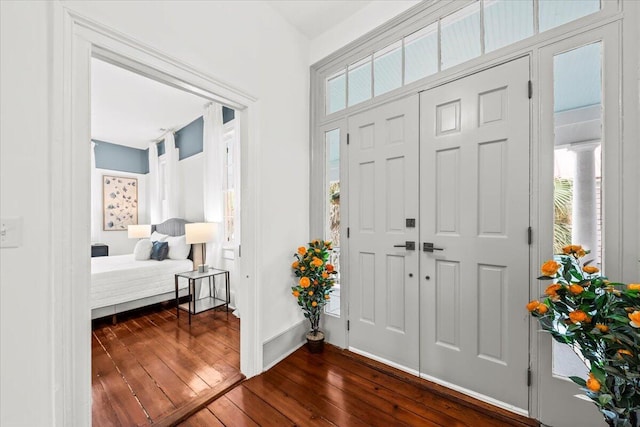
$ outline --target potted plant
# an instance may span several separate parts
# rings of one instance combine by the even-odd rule
[[[581,260],[590,252],[577,245],[569,245],[562,248],[562,253],[542,265],[540,280],[553,280],[552,284],[546,287],[544,299],[531,301],[526,308],[537,318],[543,330],[549,332],[556,341],[569,345],[579,355],[589,369],[588,378],[570,377],[572,381],[581,386],[588,397],[595,403],[609,425],[617,427],[637,427],[639,423],[638,416],[640,409],[640,284],[612,283],[599,274],[599,269]]]
[[[305,317],[310,321],[311,329],[306,336],[309,350],[314,353],[323,351],[324,335],[319,329],[320,317],[324,306],[330,299],[330,294],[335,281],[334,276],[336,272],[333,265],[328,263],[329,255],[332,249],[330,241],[314,240],[307,245],[298,248],[292,268],[296,277],[296,285],[292,287],[292,293],[303,312]]]

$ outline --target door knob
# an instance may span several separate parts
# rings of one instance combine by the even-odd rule
[[[395,245],[393,246],[396,247],[401,247],[406,249],[407,250],[415,250],[415,242],[413,241],[406,241],[405,244]]]
[[[423,251],[425,252],[429,252],[431,253],[435,251],[440,251],[444,250],[444,248],[440,248],[434,247],[434,244],[432,243],[423,242]]]

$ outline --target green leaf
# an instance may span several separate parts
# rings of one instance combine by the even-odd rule
[[[575,383],[583,387],[586,387],[586,382],[583,378],[575,376],[570,376],[569,378]]]

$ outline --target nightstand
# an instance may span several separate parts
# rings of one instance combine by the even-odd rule
[[[95,257],[108,256],[109,254],[109,246],[101,243],[91,244],[91,257]]]
[[[175,274],[175,290],[177,309],[177,316],[179,319],[179,313],[181,309],[187,311],[189,316],[189,324],[191,324],[191,316],[195,314],[221,306],[225,306],[228,318],[230,298],[230,276],[229,271],[212,268],[210,267],[206,272],[200,273],[197,271],[192,271]],[[180,305],[178,294],[178,284],[179,278],[183,278],[188,279],[188,301]],[[195,284],[197,279],[208,279],[209,292],[209,296],[199,298],[195,295],[196,289]],[[224,277],[225,283],[225,297],[219,296],[216,285],[216,276]]]

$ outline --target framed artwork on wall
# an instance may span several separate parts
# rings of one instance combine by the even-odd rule
[[[138,183],[136,178],[131,178],[107,175],[103,175],[103,231],[126,231],[128,226],[138,224]]]

